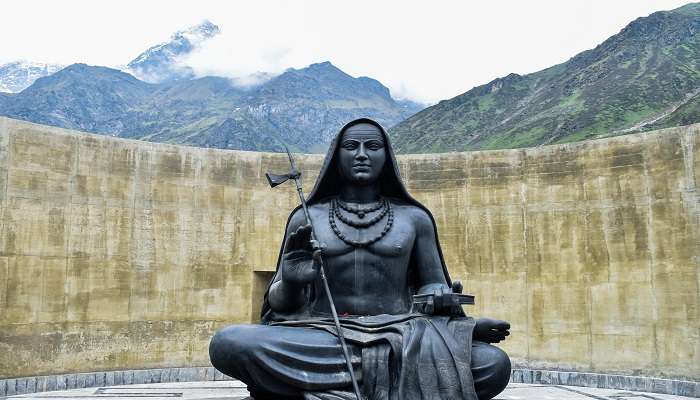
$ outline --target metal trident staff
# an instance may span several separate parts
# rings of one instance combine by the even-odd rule
[[[297,169],[292,155],[287,147],[285,147],[291,166],[291,170],[289,173],[280,175],[267,172],[266,176],[271,187],[273,188],[285,182],[290,179],[294,180],[304,213],[307,224],[311,226],[311,247],[315,251],[320,249],[319,243],[316,239],[315,229],[309,214],[301,183],[301,173]],[[327,280],[325,272],[322,258],[319,256],[319,271],[326,295],[329,301],[331,310],[337,333],[338,338],[340,343],[357,400],[362,400],[359,387],[355,376],[350,357],[334,303]]]

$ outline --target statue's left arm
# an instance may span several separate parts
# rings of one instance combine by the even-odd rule
[[[437,243],[433,221],[425,211],[421,210],[415,216],[416,236],[413,252],[415,259],[415,265],[418,269],[420,284],[419,294],[435,293],[436,296],[452,291],[447,283],[441,259],[437,249]],[[505,321],[488,318],[480,318],[476,320],[474,339],[490,343],[496,343],[502,341],[509,335],[510,324]],[[435,312],[440,313],[440,309]]]
[[[418,294],[427,294],[442,291],[451,291],[446,279],[442,261],[438,251],[437,242],[433,222],[429,215],[422,209],[416,209],[414,215],[414,225],[416,229],[416,235],[412,252],[413,265],[417,270],[420,284]]]

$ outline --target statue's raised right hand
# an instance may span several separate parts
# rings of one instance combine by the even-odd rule
[[[321,251],[317,246],[313,246],[311,239],[311,225],[303,225],[288,236],[283,253],[282,276],[282,281],[295,285],[304,285],[313,281],[318,275],[320,263]]]

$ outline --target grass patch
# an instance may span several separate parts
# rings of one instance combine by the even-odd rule
[[[477,100],[477,106],[480,112],[481,111],[485,111],[490,109],[494,107],[495,103],[494,93],[490,93],[486,95],[481,97]]]

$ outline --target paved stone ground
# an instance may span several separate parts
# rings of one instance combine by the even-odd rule
[[[191,399],[222,400],[237,400],[248,399],[248,393],[245,389],[245,385],[238,381],[211,381],[209,382],[188,382],[130,385],[80,389],[65,391],[46,392],[6,397],[0,399],[56,399],[67,400],[72,399],[85,400],[109,398],[144,400],[187,400]],[[690,398],[686,397],[640,392],[633,392],[620,390],[551,385],[511,383],[496,399],[501,400],[646,400],[685,400]]]

